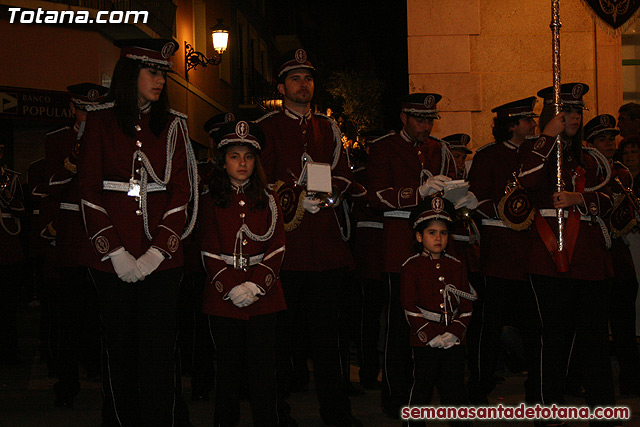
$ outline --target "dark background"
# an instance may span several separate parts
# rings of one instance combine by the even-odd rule
[[[318,62],[318,76],[316,82],[316,101],[325,109],[331,102],[331,97],[323,91],[323,83],[333,72],[348,69],[359,71],[373,70],[375,74],[386,86],[382,97],[384,116],[384,128],[389,129],[397,129],[400,125],[397,98],[408,92],[406,1],[326,0],[272,0],[268,6],[274,35],[296,33],[305,48],[315,55]]]

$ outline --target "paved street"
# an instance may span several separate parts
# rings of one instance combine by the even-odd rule
[[[22,358],[26,361],[18,366],[0,366],[0,427],[100,427],[101,384],[83,381],[81,391],[76,398],[72,409],[62,409],[53,407],[54,394],[51,388],[55,380],[47,377],[46,365],[39,361],[36,354],[37,338],[35,333],[38,320],[38,308],[22,307],[20,313]],[[400,426],[400,422],[388,419],[382,413],[379,407],[379,392],[369,391],[363,395],[352,398],[353,413],[366,427]],[[315,394],[312,383],[310,391],[293,394],[289,401],[292,407],[292,415],[299,423],[300,427],[319,427],[323,425],[319,419]],[[498,386],[493,394],[491,403],[501,403],[505,405],[516,405],[523,401],[523,376],[511,376]],[[196,426],[211,426],[213,417],[213,402],[194,402],[190,401],[189,378],[184,378],[187,401],[189,405],[192,423]],[[617,396],[618,405],[631,406],[634,418],[624,426],[640,426],[640,398],[631,398],[627,396]],[[480,424],[490,426],[532,426],[530,422],[493,422]],[[241,426],[251,426],[248,405],[243,401],[243,418]],[[571,397],[570,403],[583,406],[583,400]],[[356,367],[352,366],[352,379],[357,382]],[[587,427],[587,422],[570,424],[574,426]]]

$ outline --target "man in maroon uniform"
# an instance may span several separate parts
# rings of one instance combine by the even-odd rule
[[[303,340],[306,323],[309,330],[316,384],[321,416],[325,424],[335,426],[362,425],[351,414],[350,403],[342,384],[338,338],[338,317],[345,270],[354,264],[347,244],[342,235],[333,205],[311,197],[304,197],[301,201],[295,200],[294,204],[301,206],[295,228],[289,227],[286,236],[287,251],[283,263],[281,275],[287,310],[280,320],[285,338],[279,345],[279,370],[291,365],[289,349]],[[268,182],[291,182],[292,175],[298,179],[306,162],[320,162],[330,165],[333,197],[342,197],[352,188],[352,175],[342,149],[339,128],[333,120],[326,116],[312,112],[310,108],[314,90],[315,67],[302,48],[286,53],[281,59],[277,70],[278,90],[284,97],[284,110],[269,113],[257,121],[266,134],[266,146],[261,156]],[[285,384],[280,383],[278,388],[286,393]],[[279,372],[280,381],[286,381]]]
[[[414,253],[412,246],[413,236],[408,221],[411,208],[415,207],[423,198],[443,190],[445,183],[455,176],[455,163],[446,143],[430,136],[434,120],[439,118],[437,103],[441,98],[440,94],[426,93],[415,93],[401,98],[401,110],[402,130],[379,141],[371,148],[368,163],[368,194],[371,207],[384,213],[384,259],[383,270],[386,274],[389,290],[388,327],[385,348],[385,361],[383,367],[382,404],[384,412],[390,417],[399,418],[400,407],[407,403],[411,376],[411,357],[409,343],[409,329],[400,303],[399,286],[401,265]],[[468,203],[472,208],[476,198],[470,195],[455,208],[459,208]]]
[[[633,179],[630,172],[622,163],[613,160],[616,150],[616,137],[620,132],[615,128],[616,122],[612,115],[604,114],[595,117],[585,125],[585,139],[589,147],[593,147],[605,157],[611,170],[611,175],[607,187],[611,194],[614,205],[609,221],[612,238],[611,251],[614,273],[610,303],[610,325],[613,341],[613,350],[620,366],[619,382],[621,393],[640,395],[640,356],[636,342],[635,326],[636,322],[635,304],[638,290],[638,283],[627,237],[637,225],[636,211],[622,186],[629,190],[633,185]]]
[[[471,376],[469,382],[469,396],[471,403],[487,403],[487,396],[495,386],[494,372],[500,351],[500,338],[503,326],[516,324],[524,332],[524,327],[515,319],[524,319],[522,312],[523,302],[532,300],[528,283],[524,260],[527,256],[529,233],[525,230],[517,231],[502,220],[498,207],[511,199],[504,200],[506,188],[519,166],[517,154],[519,146],[536,131],[536,123],[533,108],[536,102],[535,96],[501,105],[492,110],[495,114],[493,131],[495,141],[477,150],[469,173],[470,187],[479,200],[477,216],[481,221],[481,271],[485,278],[483,286],[479,286],[480,299],[477,304],[469,336],[469,347]]]
[[[16,364],[20,362],[18,354],[17,317],[18,300],[21,286],[19,278],[20,263],[24,258],[19,235],[21,231],[20,217],[25,216],[24,199],[18,173],[3,166],[4,145],[0,145],[0,364]]]
[[[99,330],[95,292],[87,279],[87,271],[82,262],[83,245],[81,243],[86,239],[79,207],[80,200],[77,176],[77,158],[79,151],[79,142],[83,132],[87,115],[86,107],[100,103],[109,88],[91,83],[82,83],[66,87],[72,96],[70,107],[76,118],[73,128],[65,127],[48,134],[45,144],[45,174],[48,178],[49,186],[49,202],[57,205],[54,227],[56,231],[55,264],[59,279],[51,281],[50,294],[54,315],[58,321],[58,360],[56,368],[59,380],[54,386],[56,395],[55,406],[64,407],[72,406],[73,399],[80,387],[78,372],[78,360],[84,361],[90,377],[100,376],[100,353]]]

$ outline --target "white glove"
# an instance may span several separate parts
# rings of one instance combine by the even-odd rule
[[[467,192],[465,196],[461,198],[455,203],[454,207],[456,210],[465,207],[471,210],[475,209],[478,207],[479,203],[475,195],[471,192]]]
[[[441,337],[444,344],[443,347],[445,349],[451,348],[452,346],[457,345],[460,343],[459,339],[454,335],[448,332],[446,332],[439,336]]]
[[[427,345],[433,348],[442,348],[446,345],[445,344],[441,335],[438,335],[432,339]]]
[[[228,295],[231,300],[237,307],[242,308],[250,305],[259,299],[257,297],[261,292],[257,285],[251,282],[244,282],[236,286],[229,291]]]
[[[420,186],[418,190],[420,194],[423,198],[431,195],[443,190],[444,188],[444,183],[452,179],[448,177],[443,175],[439,175],[428,178],[426,182]]]
[[[120,280],[130,283],[133,283],[144,279],[144,275],[140,270],[134,257],[127,251],[123,248],[119,248],[119,249],[108,255],[113,265],[114,269]]]
[[[139,269],[144,276],[148,276],[154,271],[155,271],[165,258],[164,256],[157,248],[151,247],[142,255],[138,258],[136,262]]]
[[[318,205],[321,201],[321,200],[314,198],[309,197],[305,197],[302,202],[304,209],[309,212],[313,214],[314,214],[320,211],[320,209]]]

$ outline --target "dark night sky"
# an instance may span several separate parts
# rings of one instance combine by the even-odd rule
[[[319,84],[334,71],[349,68],[359,71],[374,69],[376,76],[385,83],[386,89],[383,98],[385,109],[385,127],[394,128],[398,126],[396,98],[408,91],[406,5],[404,1],[391,2],[358,0],[275,0],[273,4],[274,18],[276,34],[296,33],[305,47],[317,57],[321,69],[318,78]],[[395,8],[389,8],[390,3],[395,3]]]

